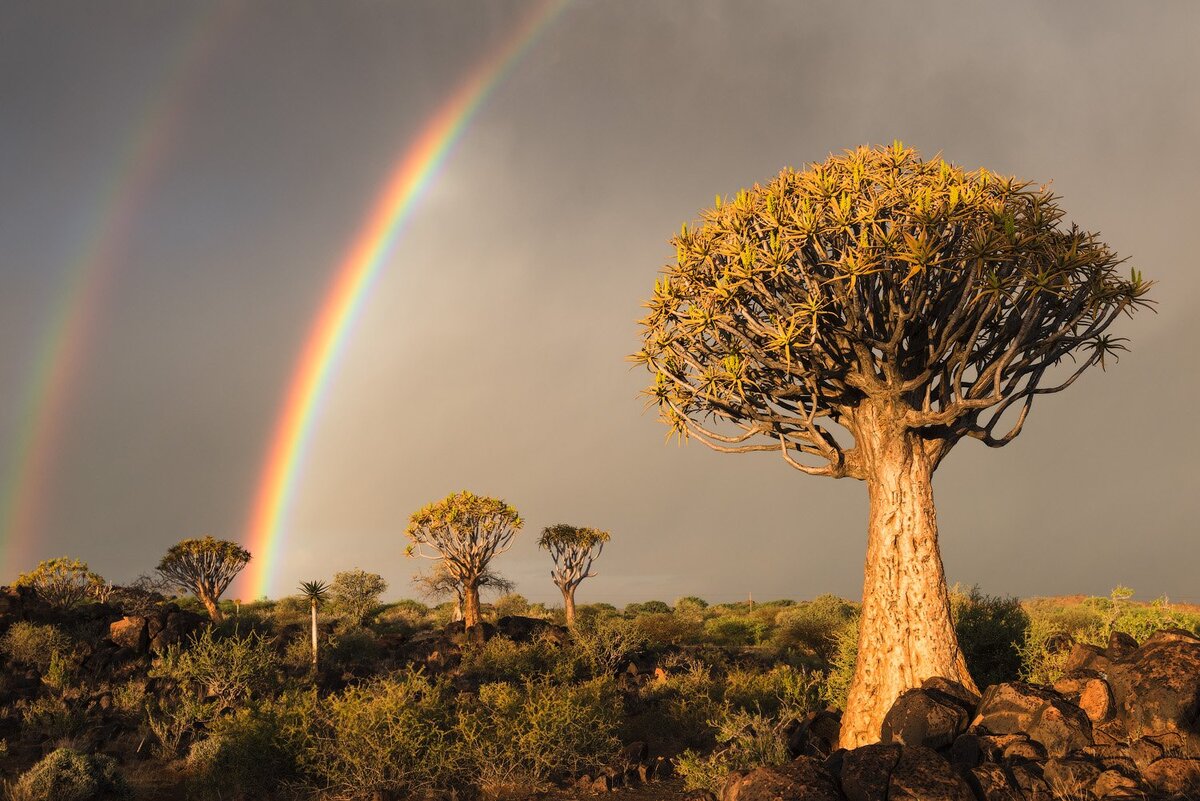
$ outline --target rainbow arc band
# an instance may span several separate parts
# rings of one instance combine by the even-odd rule
[[[246,533],[247,546],[254,557],[239,582],[243,597],[261,598],[271,591],[280,551],[285,542],[287,517],[322,403],[353,325],[374,283],[394,249],[416,205],[459,138],[488,96],[569,4],[569,0],[543,0],[534,5],[508,37],[483,58],[422,128],[416,140],[404,150],[336,271],[295,366],[262,470]]]

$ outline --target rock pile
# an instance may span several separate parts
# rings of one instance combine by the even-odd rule
[[[934,678],[900,696],[883,721],[879,743],[851,750],[835,749],[837,720],[830,712],[812,714],[791,732],[788,743],[795,760],[786,765],[730,774],[719,801],[1101,801],[1107,799],[1166,799],[1186,801],[1200,800],[1200,638],[1179,629],[1155,633],[1140,645],[1127,635],[1115,634],[1106,649],[1078,644],[1067,659],[1065,676],[1050,688],[1015,682],[989,686],[981,697],[946,679]]]

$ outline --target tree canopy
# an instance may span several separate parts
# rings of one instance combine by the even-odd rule
[[[714,205],[672,239],[677,261],[664,267],[643,320],[643,347],[634,357],[654,374],[646,394],[672,432],[725,452],[779,451],[791,466],[810,474],[864,478],[862,460],[835,424],[845,425],[863,397],[889,396],[900,404],[903,425],[928,435],[935,462],[965,436],[999,447],[1019,435],[1034,397],[1066,389],[1087,369],[1125,350],[1124,341],[1104,333],[1117,316],[1147,305],[1150,285],[1137,270],[1119,272],[1120,259],[1096,235],[1067,222],[1056,197],[1046,187],[981,170],[967,171],[938,157],[927,160],[898,142],[883,148],[860,147],[799,172],[787,168],[765,186],[756,185]]]
[[[157,567],[158,572],[181,590],[192,592],[203,602],[214,620],[220,620],[221,616],[217,602],[232,581],[251,559],[251,553],[236,543],[207,536],[203,538],[183,540],[170,548]]]

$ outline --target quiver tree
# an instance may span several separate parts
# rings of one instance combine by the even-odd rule
[[[429,572],[416,575],[411,581],[420,595],[430,599],[454,598],[453,621],[463,620],[464,591],[460,582],[446,570],[445,562],[439,561],[434,563]],[[496,573],[489,566],[479,577],[476,585],[481,597],[487,590],[502,596],[515,591],[515,584],[510,580]]]
[[[329,595],[329,587],[325,582],[317,580],[315,581],[302,581],[299,586],[302,596],[310,602],[311,622],[311,641],[312,667],[315,672],[318,667],[318,621],[317,617],[318,609],[325,604]]]
[[[66,557],[42,560],[31,572],[18,575],[15,586],[24,586],[32,588],[40,598],[55,607],[68,608],[75,606],[90,596],[103,603],[107,601],[111,586],[100,576],[90,570],[86,562]]]
[[[205,607],[214,623],[224,619],[217,602],[232,581],[251,559],[249,552],[236,543],[207,536],[201,539],[186,539],[172,546],[157,566],[157,571],[175,587],[183,591],[194,593]]]
[[[462,591],[464,625],[469,630],[480,625],[479,583],[493,558],[508,549],[523,523],[516,510],[501,500],[461,491],[424,507],[412,515],[406,533],[412,542],[405,553],[411,556],[422,556],[439,560],[439,565]],[[425,548],[432,549],[433,553],[426,553]]]
[[[596,575],[590,572],[593,562],[601,553],[610,536],[608,532],[592,528],[574,526],[560,523],[543,529],[538,545],[549,552],[554,562],[551,577],[562,593],[567,626],[575,627],[575,590],[584,579]]]
[[[654,374],[647,396],[673,432],[723,452],[777,452],[794,469],[813,475],[864,480],[871,503],[857,666],[842,724],[843,747],[877,741],[881,719],[899,693],[936,674],[972,685],[952,628],[931,487],[933,471],[956,443],[969,437],[998,448],[1019,435],[1035,397],[1065,390],[1085,371],[1124,350],[1123,341],[1106,333],[1117,317],[1146,305],[1149,285],[1137,272],[1118,274],[1120,259],[1094,234],[1066,222],[1057,198],[1044,188],[981,170],[970,172],[896,144],[889,148],[860,148],[798,172],[787,169],[765,187],[756,185],[709,209],[672,239],[677,256],[657,282],[643,324],[643,349],[633,357]]]

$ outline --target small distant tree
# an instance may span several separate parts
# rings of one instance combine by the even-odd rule
[[[325,603],[329,595],[329,587],[324,581],[303,581],[299,587],[303,597],[310,602],[311,620],[312,665],[315,672],[318,666],[318,624],[317,615],[319,607]]]
[[[330,588],[330,595],[334,603],[346,611],[360,624],[364,623],[371,612],[378,606],[380,597],[388,588],[388,583],[378,574],[356,569],[336,573]]]
[[[671,240],[676,253],[646,305],[642,349],[634,358],[654,375],[646,396],[672,431],[725,453],[774,452],[803,474],[863,480],[870,501],[866,563],[857,665],[841,726],[843,748],[877,741],[883,716],[900,693],[935,675],[973,685],[954,631],[938,538],[932,486],[933,472],[957,443],[970,438],[996,448],[1017,438],[1036,398],[1066,390],[1089,368],[1108,365],[1127,347],[1107,330],[1121,316],[1145,307],[1152,282],[1118,269],[1122,260],[1095,234],[1065,221],[1066,213],[1046,187],[980,170],[966,171],[937,157],[927,160],[898,142],[887,148],[860,147],[721,200]]]
[[[574,596],[576,588],[584,579],[596,575],[590,571],[594,560],[599,557],[605,544],[611,538],[609,533],[595,528],[581,527],[561,523],[543,529],[538,545],[548,551],[555,563],[551,573],[552,579],[562,594],[567,626],[573,628],[575,624],[576,612]]]
[[[438,559],[442,567],[462,590],[464,623],[467,629],[475,629],[480,623],[479,582],[494,557],[508,550],[516,534],[524,525],[515,508],[498,499],[476,495],[464,490],[424,507],[413,514],[406,533],[412,542],[406,551],[407,555]],[[423,548],[432,548],[433,554],[424,553]]]
[[[214,623],[223,619],[218,603],[224,591],[251,559],[251,554],[236,543],[207,536],[203,538],[183,540],[170,548],[157,567],[158,572],[174,586],[185,592],[193,592],[205,607]]]
[[[108,595],[101,589],[109,586],[101,576],[90,571],[87,562],[66,557],[60,557],[40,562],[34,570],[19,575],[14,585],[30,587],[44,600],[53,606],[61,608],[70,608],[80,603],[89,596]]]
[[[413,583],[419,594],[432,600],[443,598],[455,598],[454,620],[462,620],[465,594],[462,584],[447,569],[444,562],[439,561],[434,564],[429,572],[419,574],[413,578]],[[515,583],[487,568],[478,580],[477,585],[481,597],[487,590],[502,596],[515,591]]]

